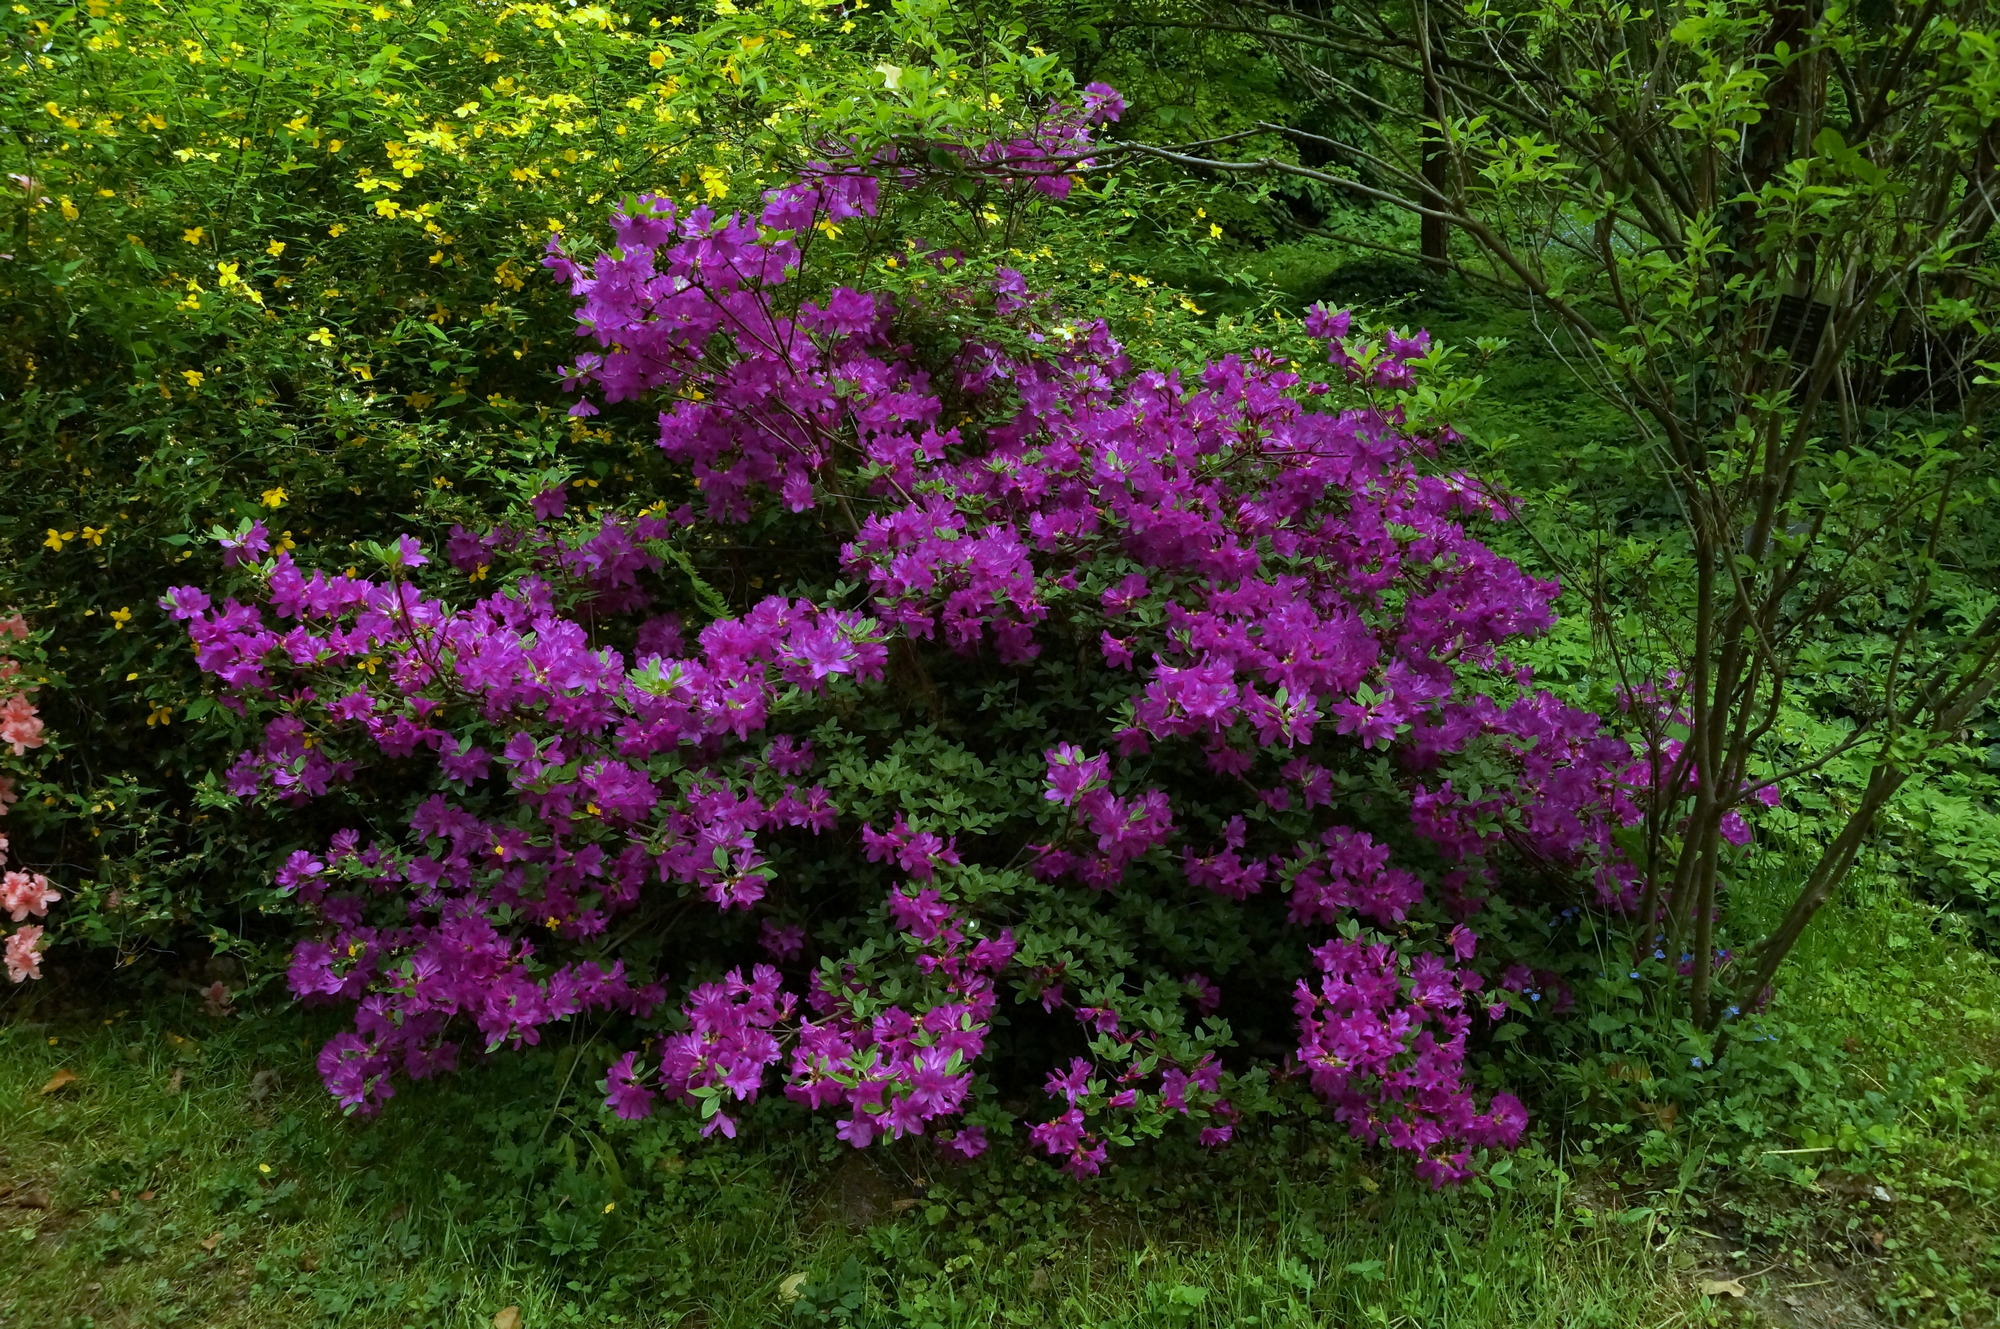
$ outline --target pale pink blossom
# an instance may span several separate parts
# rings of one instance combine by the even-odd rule
[[[0,702],[0,742],[11,745],[15,756],[21,756],[29,749],[43,745],[43,724],[34,706],[22,695],[15,695]]]
[[[38,917],[46,916],[47,906],[62,898],[59,893],[50,888],[48,879],[45,875],[19,871],[8,871],[0,882],[0,909],[8,909],[14,922],[19,922],[31,915]]]
[[[38,947],[43,934],[43,928],[37,925],[27,925],[20,928],[6,939],[4,959],[9,978],[17,984],[28,979],[39,979],[41,975]]]

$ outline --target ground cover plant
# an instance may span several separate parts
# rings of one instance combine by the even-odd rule
[[[1735,109],[1648,119],[1662,84],[1590,54],[1614,15],[1581,14],[1533,68],[1534,6],[1429,15],[1214,6],[134,5],[109,1],[8,10],[4,383],[3,707],[10,1010],[0,1108],[0,1213],[24,1256],[0,1292],[12,1323],[1410,1323],[1991,1323],[1995,1304],[1993,778],[1976,646],[1991,587],[1980,359],[1986,232],[1926,249],[1911,224],[1978,218],[1985,36],[1963,7],[1805,11],[1778,48],[1756,4],[1628,23],[1619,35]],[[1916,265],[1819,347],[1748,336],[1806,248],[1820,270],[1889,271],[1904,244]],[[1541,145],[1748,170],[1717,246],[1666,181],[1628,191],[1616,171],[1500,170]],[[1560,62],[1603,71],[1597,114],[1638,118],[1612,142],[1528,113]],[[1712,463],[1689,479],[1625,408],[1652,374],[1688,387],[1657,402]],[[1682,363],[1712,342],[1738,379],[1806,366],[1829,390],[1728,398]],[[1855,364],[1909,386],[1897,348],[1920,345],[1933,391],[1853,393]],[[1851,109],[1907,76],[1937,94],[1863,125]],[[1770,547],[1716,538],[1777,488]],[[1481,257],[1508,252],[1542,285],[1514,306]],[[1803,447],[1740,471],[1713,462],[1753,435]],[[1701,567],[1743,594],[1704,620]],[[1934,158],[1941,196],[1900,187]]]

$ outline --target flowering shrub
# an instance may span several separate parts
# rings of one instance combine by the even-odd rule
[[[44,928],[25,919],[46,917],[49,905],[61,899],[45,875],[21,869],[6,869],[10,837],[0,833],[0,907],[18,927],[5,937],[4,962],[9,979],[16,984],[40,976],[40,951]],[[43,723],[31,697],[36,688],[24,678],[21,654],[30,630],[19,612],[0,619],[0,764],[45,744]],[[15,775],[0,774],[0,817],[18,798]]]
[[[553,241],[546,264],[574,295],[588,350],[567,372],[579,415],[656,402],[659,447],[691,473],[703,506],[572,514],[564,490],[546,491],[516,523],[450,534],[440,553],[409,537],[373,550],[380,571],[305,569],[253,522],[227,542],[250,600],[179,586],[164,601],[233,705],[266,715],[264,739],[228,772],[232,793],[298,804],[380,768],[425,785],[402,837],[342,831],[322,853],[295,852],[277,878],[320,923],[292,958],[292,991],[357,1011],[318,1062],[329,1089],[353,1110],[378,1109],[399,1079],[450,1069],[468,1038],[487,1051],[539,1041],[549,1024],[600,1011],[661,1032],[608,1067],[607,1105],[627,1118],[687,1102],[716,1133],[775,1083],[855,1145],[919,1134],[970,1157],[1011,1120],[1002,1087],[1038,1077],[1052,1105],[1028,1127],[1033,1144],[1078,1175],[1178,1120],[1217,1146],[1250,1114],[1305,1109],[1307,1088],[1359,1139],[1409,1152],[1436,1185],[1468,1177],[1479,1150],[1515,1144],[1526,1114],[1509,1093],[1476,1094],[1467,1056],[1530,988],[1554,987],[1511,920],[1568,904],[1630,905],[1633,876],[1615,840],[1639,815],[1631,746],[1539,689],[1505,648],[1551,624],[1555,592],[1480,542],[1471,527],[1508,514],[1474,479],[1439,465],[1455,434],[1411,418],[1396,396],[1426,371],[1427,335],[1361,337],[1346,314],[1317,310],[1308,324],[1324,369],[1265,351],[1187,370],[1135,369],[1104,322],[1072,319],[1006,267],[977,278],[950,253],[898,288],[814,284],[842,222],[876,217],[888,184],[922,183],[889,159],[870,169],[819,167],[746,218],[648,196],[613,214],[614,247],[585,263]],[[1061,179],[1033,164],[1080,151],[1089,122],[1116,115],[1115,95],[1096,88],[1085,110],[993,158],[1024,188]],[[732,610],[703,575],[735,547],[788,587]]]

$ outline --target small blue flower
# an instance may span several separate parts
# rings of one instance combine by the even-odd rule
[[[1665,960],[1665,952],[1660,949],[1656,949],[1653,954],[1653,958],[1660,960]]]
[[[1733,1005],[1727,1007],[1725,1013],[1727,1017],[1734,1018],[1740,1014],[1740,1007]]]
[[[1634,970],[1629,972],[1629,978],[1636,979],[1640,978],[1640,974],[1638,970]]]
[[[1531,992],[1529,995],[1530,1000],[1538,1002],[1541,998],[1541,994],[1538,992]]]
[[[1698,1069],[1703,1066],[1703,1059],[1698,1056],[1691,1058],[1691,1067]]]

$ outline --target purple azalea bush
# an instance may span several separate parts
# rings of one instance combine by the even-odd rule
[[[1538,911],[1630,908],[1637,891],[1618,833],[1641,817],[1646,765],[1600,719],[1541,690],[1507,650],[1551,625],[1556,591],[1480,541],[1506,503],[1448,462],[1456,436],[1395,404],[1426,369],[1427,335],[1363,337],[1346,313],[1314,312],[1312,360],[1259,351],[1182,369],[1136,367],[1104,321],[1071,315],[1014,272],[933,254],[920,279],[873,286],[829,236],[922,186],[892,160],[816,169],[745,216],[643,197],[611,215],[612,245],[588,262],[552,242],[546,266],[573,293],[587,350],[566,373],[578,416],[646,410],[692,489],[640,510],[573,512],[565,490],[545,492],[513,523],[385,548],[370,575],[300,567],[255,524],[230,540],[233,592],[177,587],[166,600],[229,701],[265,727],[227,775],[234,795],[296,804],[393,774],[419,788],[402,834],[343,831],[278,874],[314,924],[290,965],[292,992],[355,1011],[318,1059],[328,1089],[359,1112],[474,1052],[536,1043],[554,1024],[594,1012],[625,1040],[602,1082],[609,1110],[628,1118],[685,1103],[711,1133],[736,1134],[742,1104],[777,1090],[857,1146],[917,1135],[969,1157],[1010,1128],[1075,1174],[1179,1123],[1216,1147],[1257,1114],[1327,1111],[1362,1141],[1407,1152],[1434,1185],[1461,1180],[1524,1131],[1522,1103],[1479,1085],[1470,1053],[1533,995],[1563,993],[1528,943]],[[1116,95],[1096,88],[1083,112],[960,164],[1054,196]],[[727,564],[783,587],[728,607],[702,577]]]

